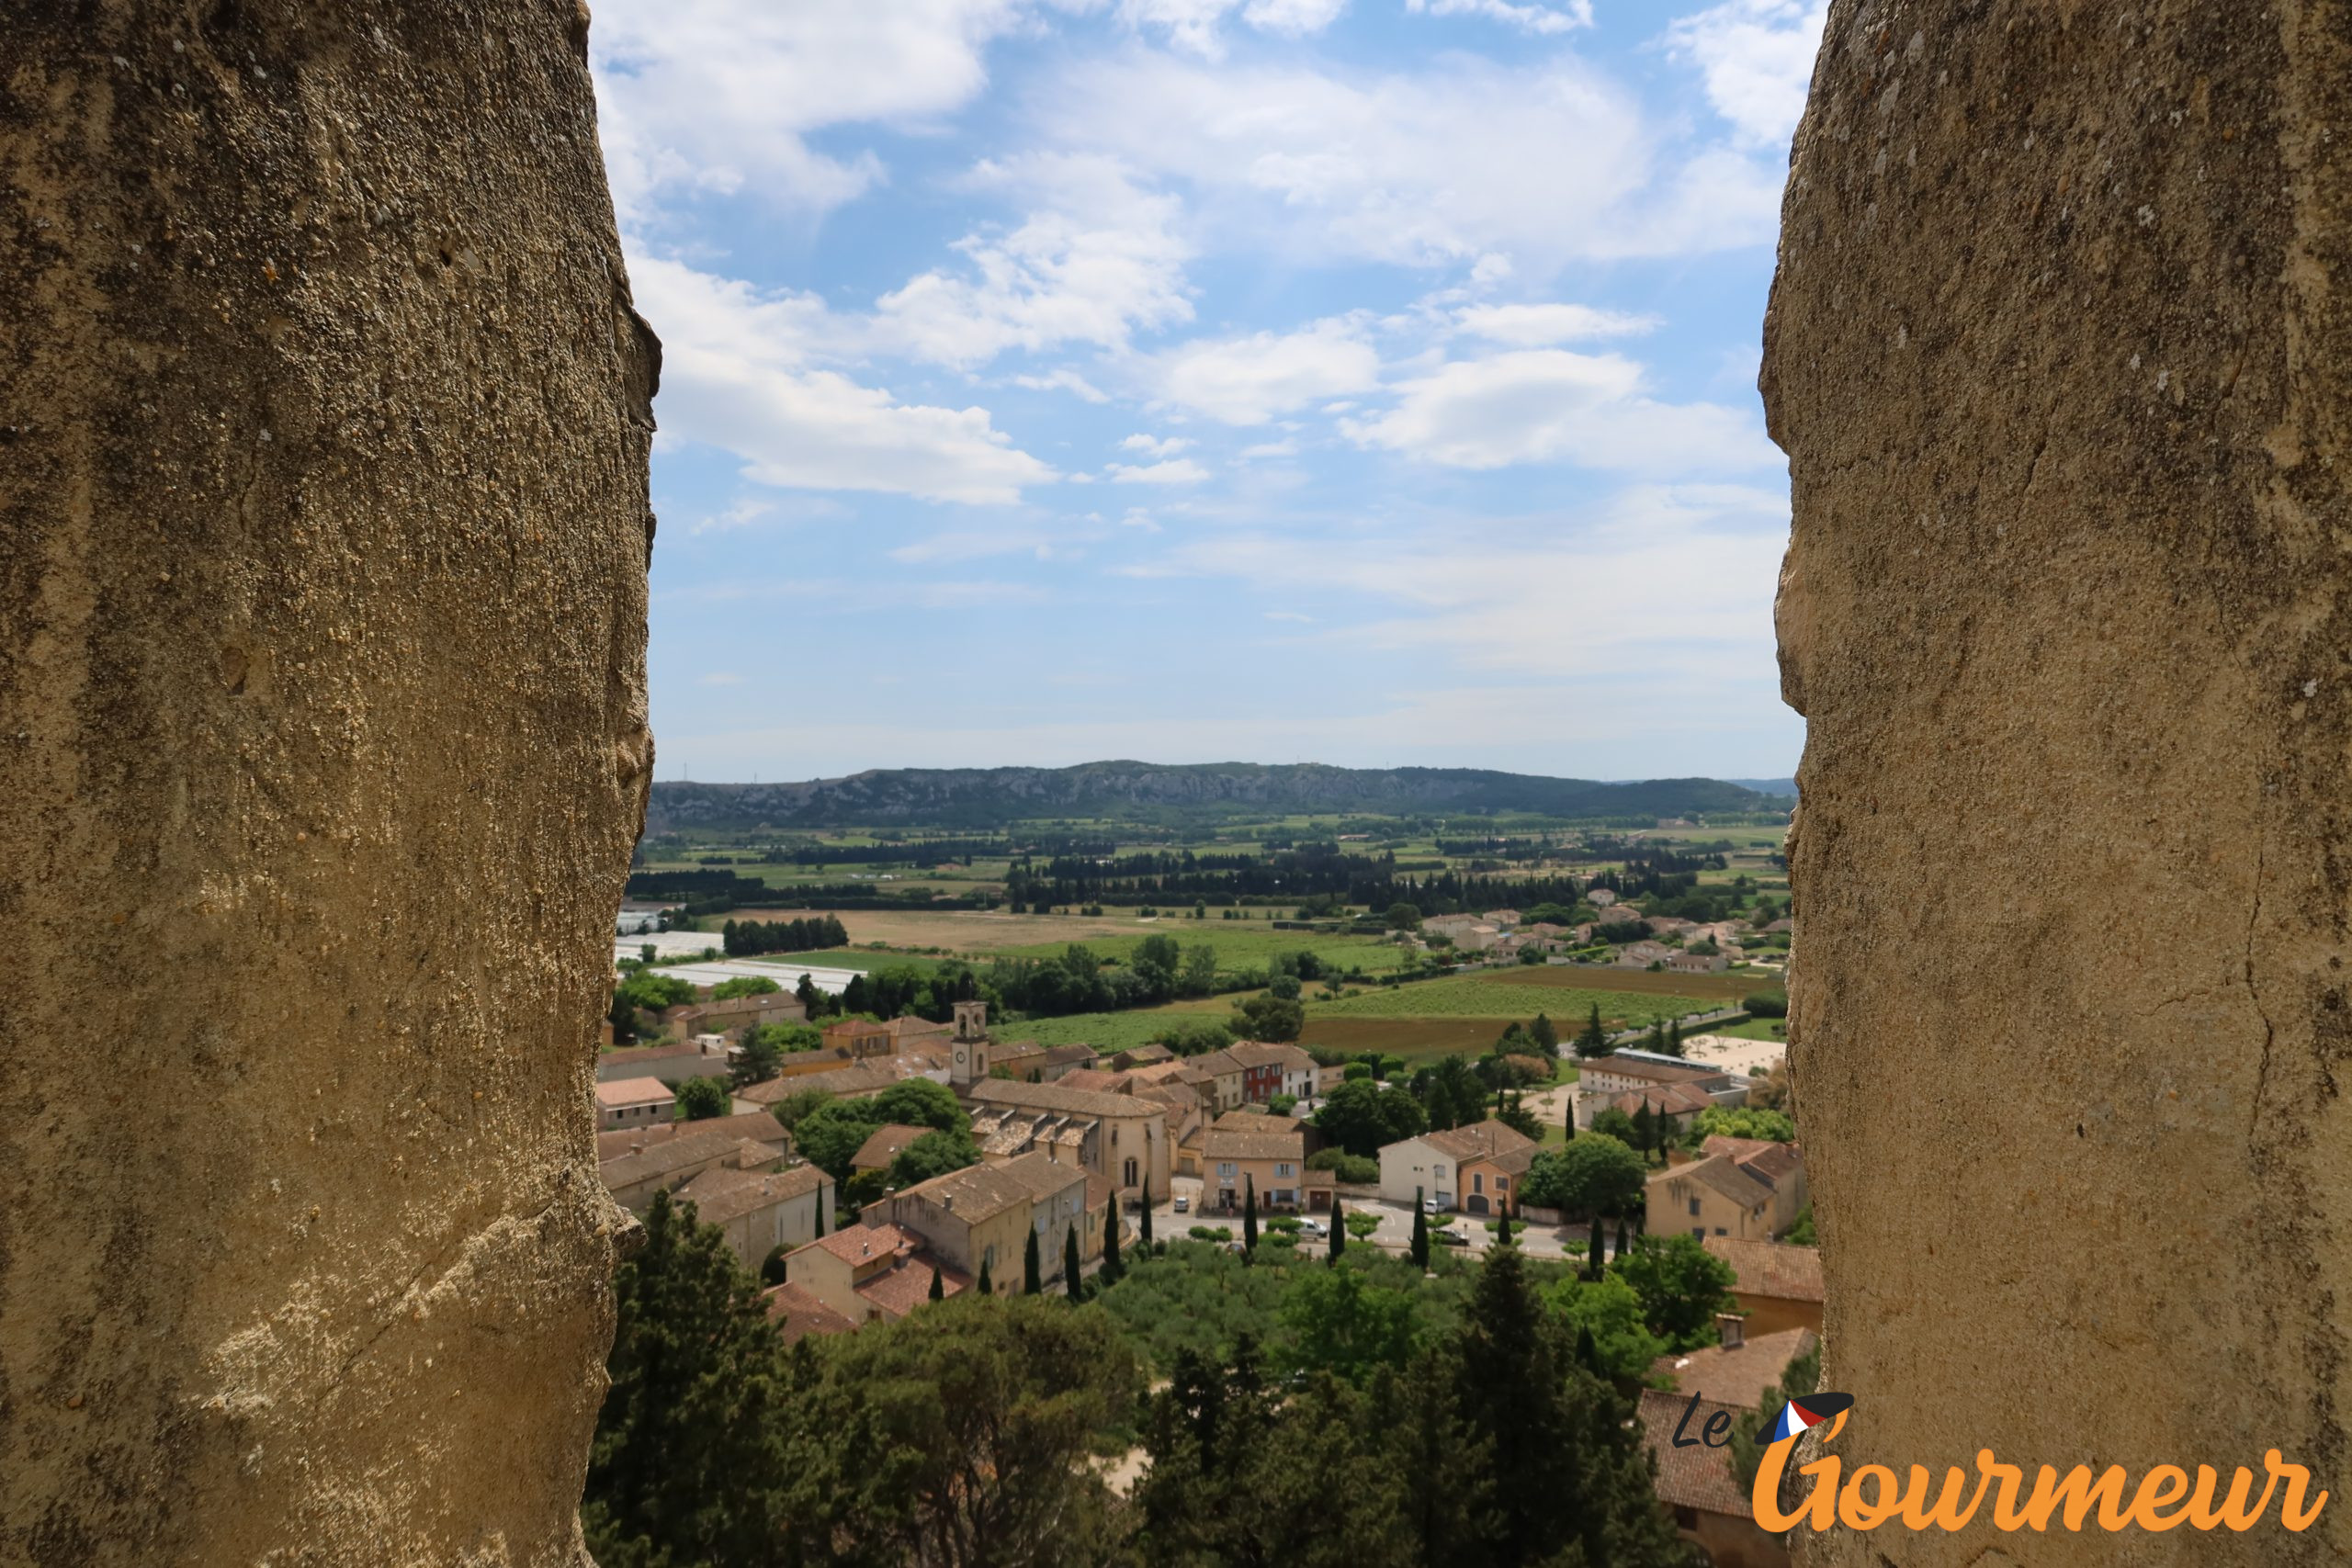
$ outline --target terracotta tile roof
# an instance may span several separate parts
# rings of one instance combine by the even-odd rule
[[[599,1174],[609,1190],[619,1190],[698,1165],[724,1161],[742,1169],[742,1159],[751,1158],[755,1165],[771,1163],[783,1155],[782,1139],[748,1139],[726,1130],[669,1138],[639,1151],[600,1162]]]
[[[1689,1115],[1712,1108],[1715,1103],[1707,1093],[1689,1083],[1670,1082],[1644,1089],[1621,1092],[1611,1100],[1611,1107],[1631,1117],[1646,1104],[1654,1115],[1661,1111],[1676,1115]]]
[[[856,1325],[800,1286],[786,1283],[766,1290],[762,1296],[770,1321],[775,1323],[787,1346],[810,1334],[840,1334],[853,1331]]]
[[[603,1081],[595,1084],[595,1101],[600,1109],[633,1108],[643,1105],[673,1102],[675,1097],[669,1086],[657,1078],[650,1077]]]
[[[1529,1142],[1521,1147],[1503,1151],[1496,1155],[1474,1156],[1467,1163],[1491,1168],[1506,1175],[1514,1176],[1523,1175],[1532,1166],[1532,1160],[1542,1151],[1539,1144]]]
[[[1244,1041],[1228,1047],[1227,1054],[1244,1066],[1279,1066],[1296,1070],[1311,1069],[1314,1065],[1313,1059],[1306,1052],[1293,1044]]]
[[[693,1122],[662,1122],[634,1129],[624,1128],[597,1134],[597,1152],[599,1162],[618,1159],[682,1137],[720,1133],[781,1145],[786,1141],[786,1134],[767,1111],[762,1110]]]
[[[977,1224],[1006,1210],[1064,1190],[1084,1174],[1073,1167],[1055,1163],[1044,1151],[1034,1151],[1012,1159],[989,1162],[950,1172],[900,1190],[898,1200],[924,1199],[968,1224]]]
[[[707,1224],[724,1224],[738,1217],[809,1194],[831,1184],[829,1177],[813,1166],[802,1166],[780,1172],[750,1171],[735,1166],[717,1166],[697,1175],[677,1190],[677,1199],[695,1203],[698,1220]]]
[[[678,1042],[613,1049],[601,1053],[596,1061],[599,1071],[616,1066],[654,1063],[682,1056],[694,1058],[703,1055],[702,1048],[690,1039]]]
[[[1100,1053],[1095,1046],[1080,1043],[1069,1043],[1047,1048],[1045,1053],[1046,1063],[1049,1066],[1083,1064],[1095,1060]]]
[[[1167,1045],[1153,1043],[1127,1048],[1118,1053],[1117,1057],[1125,1059],[1131,1066],[1165,1063],[1174,1059],[1174,1054]]]
[[[1674,1167],[1648,1177],[1649,1185],[1686,1179],[1703,1184],[1744,1209],[1755,1209],[1770,1201],[1770,1189],[1723,1156],[1709,1156],[1689,1164]]]
[[[1642,1058],[1611,1055],[1592,1059],[1584,1065],[1584,1072],[1601,1072],[1658,1083],[1681,1082],[1718,1079],[1728,1081],[1728,1076],[1719,1069],[1697,1066],[1655,1062]]]
[[[1738,1238],[1712,1236],[1704,1239],[1705,1248],[1735,1269],[1737,1279],[1735,1288],[1743,1294],[1818,1303],[1826,1299],[1818,1247]]]
[[[1420,1141],[1459,1163],[1491,1156],[1512,1149],[1533,1146],[1535,1143],[1500,1121],[1490,1119],[1480,1123],[1422,1134]]]
[[[1752,1506],[1732,1472],[1729,1450],[1700,1446],[1675,1448],[1672,1437],[1690,1407],[1688,1396],[1647,1389],[1641,1394],[1640,1412],[1644,1441],[1656,1464],[1656,1494],[1667,1505],[1742,1518],[1753,1517]],[[1688,1437],[1702,1431],[1710,1416],[1721,1411],[1736,1419],[1742,1408],[1704,1400],[1690,1413]]]
[[[1131,1117],[1148,1113],[1148,1108],[1139,1105],[1131,1096],[1108,1094],[1069,1089],[1057,1083],[1026,1083],[988,1079],[973,1084],[967,1093],[975,1103],[1094,1117]]]
[[[1651,1367],[1651,1377],[1668,1379],[1685,1400],[1694,1392],[1744,1409],[1758,1406],[1767,1393],[1776,1389],[1790,1362],[1812,1348],[1818,1339],[1809,1329],[1799,1327],[1751,1338],[1736,1348],[1710,1347],[1659,1358]]]
[[[901,1318],[928,1301],[933,1271],[936,1268],[944,1297],[960,1293],[972,1286],[970,1278],[942,1264],[930,1253],[919,1250],[906,1256],[888,1269],[854,1286],[856,1294],[889,1319]]]
[[[772,1105],[810,1089],[821,1089],[838,1098],[863,1098],[880,1093],[899,1081],[895,1075],[862,1063],[831,1070],[769,1080],[742,1090],[737,1098],[757,1105]]]
[[[930,1132],[931,1128],[901,1124],[886,1124],[877,1128],[860,1147],[852,1159],[853,1170],[887,1169],[905,1148]]]
[[[1286,1160],[1304,1162],[1305,1136],[1294,1122],[1286,1129],[1279,1124],[1289,1120],[1261,1117],[1247,1118],[1250,1123],[1276,1122],[1275,1126],[1227,1125],[1223,1120],[1208,1128],[1204,1139],[1204,1159],[1208,1161]]]
[[[922,1249],[923,1238],[893,1224],[885,1223],[877,1224],[862,1224],[841,1230],[805,1244],[794,1253],[818,1247],[853,1267],[892,1253],[911,1254]]]
[[[1240,1108],[1221,1113],[1215,1121],[1213,1126],[1234,1130],[1255,1132],[1293,1132],[1304,1127],[1303,1120],[1294,1116],[1277,1115],[1259,1108]]]
[[[1187,1058],[1187,1065],[1197,1071],[1216,1076],[1238,1074],[1243,1070],[1243,1065],[1229,1047]]]
[[[1125,1073],[1081,1067],[1065,1072],[1056,1082],[1065,1088],[1088,1092],[1114,1094],[1132,1094],[1133,1083]]]
[[[1804,1169],[1801,1153],[1796,1145],[1770,1141],[1737,1138],[1717,1134],[1702,1141],[1702,1152],[1729,1158],[1749,1174],[1774,1189]]]

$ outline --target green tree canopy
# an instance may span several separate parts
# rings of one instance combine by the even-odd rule
[[[1731,1266],[1707,1251],[1697,1236],[1679,1235],[1668,1236],[1645,1235],[1635,1240],[1632,1252],[1614,1262],[1611,1272],[1630,1286],[1641,1299],[1645,1325],[1675,1352],[1715,1342],[1714,1314],[1736,1306],[1730,1291],[1737,1277]]]
[[[1556,1149],[1545,1149],[1535,1156],[1521,1188],[1521,1201],[1539,1207],[1559,1209],[1569,1215],[1623,1212],[1644,1200],[1646,1168],[1640,1155],[1619,1139],[1597,1134],[1577,1138]]]
[[[745,997],[780,992],[782,988],[776,980],[765,976],[740,976],[726,979],[713,988],[711,999],[717,1001],[735,999]]]
[[[676,1106],[683,1119],[689,1121],[710,1119],[728,1114],[733,1101],[727,1082],[717,1077],[689,1077],[677,1085],[674,1091]]]
[[[1363,1080],[1348,1080],[1333,1089],[1315,1115],[1315,1125],[1347,1154],[1362,1158],[1376,1158],[1379,1148],[1428,1131],[1428,1120],[1420,1104],[1412,1095]]]

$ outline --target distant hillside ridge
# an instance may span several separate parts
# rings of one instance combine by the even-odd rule
[[[1728,782],[1698,778],[1610,783],[1523,775],[1488,770],[1429,768],[1353,769],[1315,764],[1166,764],[1113,760],[1062,768],[892,769],[798,783],[720,784],[665,780],[652,784],[646,831],[897,826],[991,827],[1043,818],[1141,819],[1252,813],[1380,814],[1511,812],[1564,818],[1666,818],[1775,810],[1786,803]]]

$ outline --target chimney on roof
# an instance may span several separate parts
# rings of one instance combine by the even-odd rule
[[[1715,1318],[1721,1346],[1726,1349],[1740,1348],[1744,1344],[1744,1331],[1745,1314],[1735,1313],[1717,1313]]]

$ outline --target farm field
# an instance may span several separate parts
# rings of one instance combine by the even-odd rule
[[[1030,947],[1006,950],[1009,955],[1043,957],[1057,955],[1068,942],[1083,940],[1099,956],[1129,961],[1145,937],[1157,934],[1170,935],[1187,947],[1206,943],[1216,949],[1221,971],[1263,970],[1275,955],[1311,950],[1328,968],[1342,971],[1358,966],[1374,975],[1402,968],[1405,950],[1377,938],[1275,930],[1268,922],[1177,919],[1139,925],[1128,921],[1124,934],[1102,941],[1067,937]]]
[[[1436,1019],[1527,1020],[1543,1011],[1558,1023],[1565,1019],[1579,1020],[1596,1004],[1605,1021],[1621,1020],[1625,1027],[1708,1010],[1716,1003],[1705,998],[1605,988],[1506,983],[1501,976],[1473,976],[1366,990],[1335,1002],[1309,1001],[1306,1011],[1309,1021],[1338,1019]]]
[[[705,919],[715,928],[727,919],[776,921],[833,914],[843,923],[853,944],[883,942],[894,947],[942,947],[954,953],[992,956],[1012,948],[1034,947],[1057,952],[1069,942],[1150,934],[1156,931],[1202,923],[1180,921],[1141,922],[1130,911],[1102,917],[1033,915],[985,911],[740,909]]]
[[[1690,974],[1581,965],[1546,965],[1492,970],[1460,977],[1470,984],[1608,992],[1644,996],[1677,996],[1715,1003],[1738,999],[1757,991],[1781,989],[1780,976],[1726,971],[1715,974]]]

